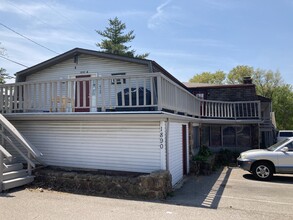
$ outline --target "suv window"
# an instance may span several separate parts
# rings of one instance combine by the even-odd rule
[[[293,142],[291,142],[287,144],[286,146],[286,148],[287,146],[289,151],[293,151]]]
[[[293,136],[293,132],[280,132],[280,135],[278,136],[283,137],[289,137]]]

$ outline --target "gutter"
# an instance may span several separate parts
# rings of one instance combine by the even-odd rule
[[[6,118],[10,120],[25,121],[37,121],[41,120],[58,121],[121,121],[136,121],[165,120],[165,121],[170,120],[174,121],[198,123],[203,124],[255,124],[262,123],[264,120],[254,119],[246,120],[224,119],[218,119],[198,118],[182,115],[175,114],[162,111],[131,111],[127,112],[72,112],[44,113],[45,112],[35,113],[11,113],[3,114]]]

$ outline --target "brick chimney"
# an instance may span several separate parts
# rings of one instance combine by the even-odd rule
[[[245,76],[247,77],[243,77],[243,84],[252,84],[252,78],[249,76]]]

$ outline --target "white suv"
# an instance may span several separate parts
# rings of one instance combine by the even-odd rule
[[[293,130],[280,130],[278,133],[277,138],[277,142],[278,142],[285,139],[289,137],[293,137]]]
[[[237,160],[238,166],[245,170],[250,172],[259,180],[268,180],[272,177],[274,173],[293,174],[293,137],[281,141],[277,143],[266,149],[259,149],[246,151],[240,154],[239,158]]]

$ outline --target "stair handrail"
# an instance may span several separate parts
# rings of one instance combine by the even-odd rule
[[[0,124],[16,139],[29,153],[31,155],[36,159],[42,156],[42,153],[27,140],[26,140],[16,128],[1,114],[0,115]]]
[[[3,156],[4,155],[11,163],[12,159],[12,155],[1,145],[0,146],[0,150]],[[3,164],[3,161],[2,162]]]
[[[35,168],[36,165],[35,164],[29,157],[30,156],[26,156],[13,142],[9,137],[3,134],[2,135],[2,136],[16,151],[26,160],[27,164],[28,164],[34,168]]]
[[[4,168],[3,166],[3,162],[4,162],[3,160],[5,156],[7,158],[7,160],[12,161],[12,156],[1,144],[0,146],[0,192],[2,192],[3,175]]]

